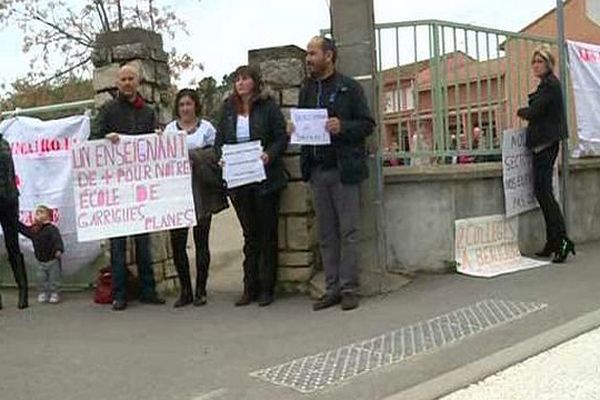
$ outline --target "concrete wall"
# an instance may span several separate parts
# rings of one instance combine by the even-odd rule
[[[454,257],[454,220],[505,213],[502,180],[502,165],[498,163],[484,164],[454,165],[429,167],[389,168],[385,169],[385,202],[388,266],[393,271],[409,271],[442,272],[447,270]],[[578,243],[600,239],[600,159],[572,161],[568,196],[570,228],[569,236]],[[519,241],[521,251],[525,254],[532,254],[543,246],[545,239],[545,229],[541,212],[537,210],[519,216]]]

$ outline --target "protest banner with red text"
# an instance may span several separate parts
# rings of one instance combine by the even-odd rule
[[[121,135],[119,142],[114,144],[105,139],[87,142],[73,149],[73,161],[78,239],[82,241],[124,236],[194,226],[196,219],[191,187],[191,171],[185,134],[178,133],[160,135],[152,134],[133,136]]]
[[[493,277],[499,275],[537,267],[549,264],[548,262],[531,259],[522,256],[518,246],[518,217],[506,218],[503,214],[484,217],[465,219],[455,221],[455,260],[457,264],[457,271],[464,274],[480,277]]]
[[[90,134],[90,119],[86,116],[75,116],[61,119],[45,121],[33,118],[20,116],[2,121],[0,131],[11,146],[19,192],[20,220],[27,225],[33,224],[36,206],[45,205],[51,209],[53,222],[59,227],[65,244],[65,252],[62,258],[63,284],[89,284],[93,279],[95,274],[89,266],[101,255],[101,242],[78,243],[76,229],[75,201],[73,197],[73,180],[71,156],[73,147],[87,140]],[[33,248],[30,240],[20,236],[21,246],[28,261],[33,261]]]

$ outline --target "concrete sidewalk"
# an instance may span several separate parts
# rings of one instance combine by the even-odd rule
[[[310,300],[303,297],[280,298],[270,307],[233,308],[233,302],[238,295],[237,286],[229,289],[212,284],[207,307],[176,310],[169,306],[156,307],[133,304],[126,312],[117,313],[91,302],[91,293],[65,294],[65,301],[58,306],[35,305],[21,313],[15,309],[15,292],[4,291],[5,310],[0,311],[0,399],[90,400],[243,399],[358,399],[407,398],[403,394],[411,393],[411,400],[444,395],[507,366],[487,365],[476,373],[440,383],[432,380],[473,364],[518,345],[600,308],[600,299],[598,295],[600,243],[578,246],[578,256],[563,266],[554,265],[488,280],[476,279],[458,275],[422,276],[396,294],[364,300],[360,308],[351,312],[333,309],[313,313]],[[572,331],[549,342],[526,344],[527,355],[521,354],[513,363],[544,350],[581,332]],[[457,319],[470,313],[476,317],[481,310],[492,310],[477,322],[463,323]],[[445,321],[449,324],[439,328],[444,337],[439,338],[426,330]],[[585,331],[600,321],[590,323],[574,327]],[[432,391],[427,382],[435,382],[436,390]]]

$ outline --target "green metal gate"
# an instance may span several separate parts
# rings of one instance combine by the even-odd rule
[[[427,20],[380,24],[376,25],[378,84],[380,103],[380,125],[383,154],[386,164],[399,165],[440,164],[457,163],[463,157],[469,162],[499,161],[501,157],[501,136],[503,129],[521,127],[524,123],[516,117],[516,110],[527,102],[527,94],[535,88],[536,84],[531,73],[530,60],[534,48],[542,44],[550,45],[556,55],[556,41],[548,38],[438,20]]]

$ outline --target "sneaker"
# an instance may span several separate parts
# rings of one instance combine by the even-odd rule
[[[341,309],[345,311],[352,310],[358,308],[359,304],[358,299],[356,295],[352,293],[342,293],[341,300]]]
[[[316,311],[322,310],[336,305],[340,303],[341,300],[339,295],[326,295],[321,298],[321,299],[314,303],[313,304],[313,310]]]
[[[38,303],[47,303],[49,301],[49,297],[47,293],[40,293],[38,296]]]
[[[50,296],[49,303],[54,304],[58,304],[60,301],[60,297],[58,293],[52,293]]]
[[[123,301],[115,300],[113,300],[112,307],[113,311],[122,311],[126,309],[127,307],[127,302]]]

